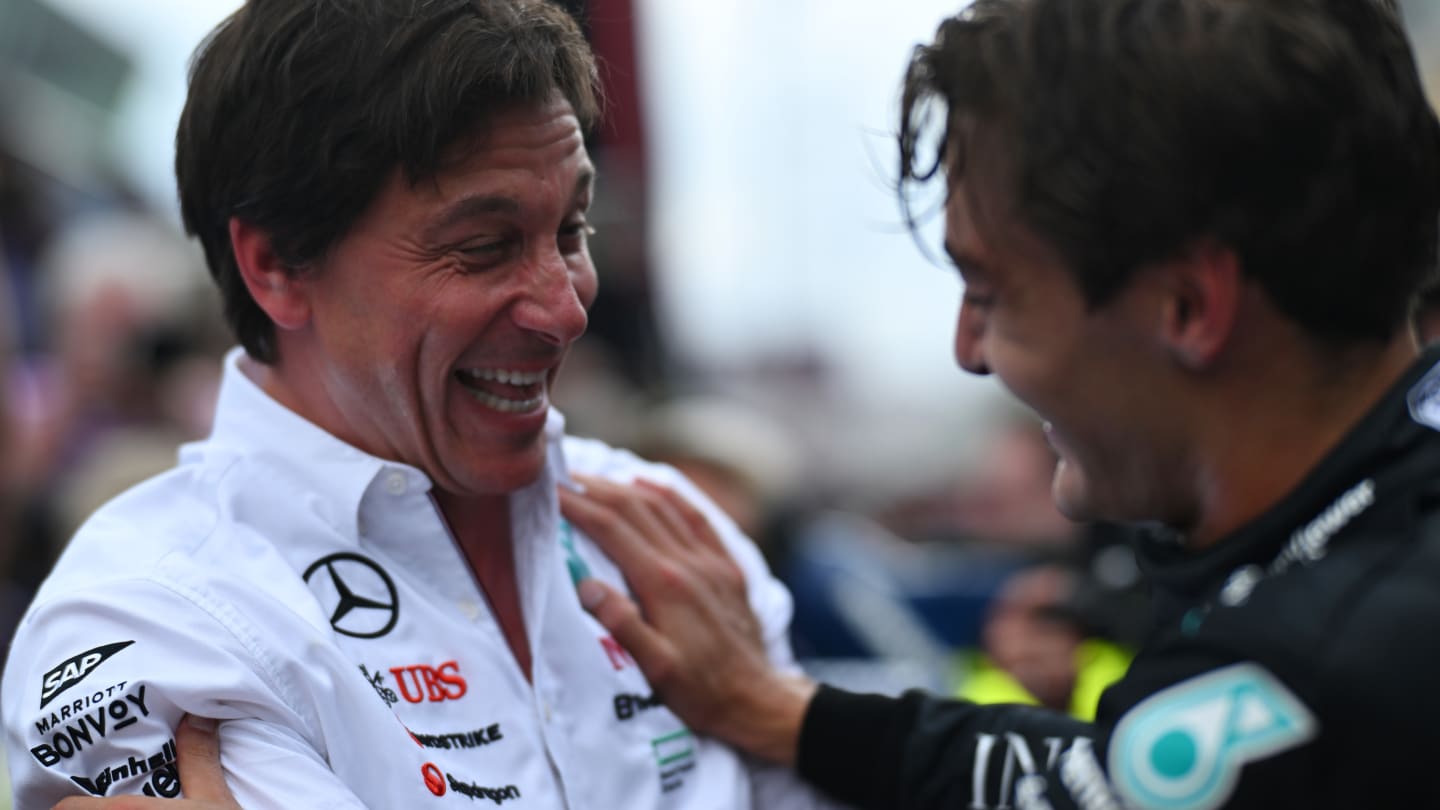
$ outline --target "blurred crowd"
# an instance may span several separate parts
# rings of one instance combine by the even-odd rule
[[[1049,495],[1054,459],[1041,426],[998,393],[966,421],[967,440],[937,425],[934,442],[978,445],[952,466],[898,492],[847,491],[816,469],[827,460],[823,436],[806,429],[807,405],[802,395],[782,405],[748,396],[723,376],[682,366],[667,356],[646,280],[643,172],[623,142],[595,149],[602,176],[594,249],[605,287],[588,336],[563,375],[555,397],[575,432],[605,439],[683,469],[757,541],[796,597],[795,648],[806,664],[838,684],[890,692],[918,684],[986,700],[1027,700],[1087,714],[1106,679],[1119,673],[1144,626],[1145,594],[1123,527],[1072,524],[1056,512]],[[230,344],[199,249],[179,232],[169,214],[150,210],[114,173],[94,172],[81,180],[21,144],[0,140],[0,535],[0,642],[7,642],[14,623],[72,531],[103,501],[174,462],[177,445],[205,435],[218,383],[220,357]],[[780,390],[813,391],[816,369],[801,364],[777,371]],[[0,119],[28,114],[0,92]],[[1421,5],[1416,23],[1430,27],[1436,15]]]

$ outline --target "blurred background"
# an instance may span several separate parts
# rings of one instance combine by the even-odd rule
[[[1022,698],[1085,712],[1089,689],[1121,667],[1143,598],[1119,528],[1071,525],[1055,512],[1048,494],[1053,459],[1037,424],[992,382],[959,374],[949,352],[960,283],[946,266],[926,256],[902,223],[893,191],[898,82],[911,50],[962,0],[906,0],[883,9],[863,0],[571,0],[603,62],[610,109],[591,146],[601,174],[592,246],[603,283],[589,334],[574,354],[555,397],[575,431],[625,445],[685,469],[755,537],[797,597],[795,646],[809,668],[848,685],[889,691],[917,684],[989,698]],[[240,4],[234,0],[0,0],[0,559],[0,644],[69,534],[104,500],[172,463],[177,444],[206,434],[222,353],[229,343],[198,248],[179,232],[171,162],[189,54],[207,31]],[[1440,83],[1440,2],[1410,0],[1407,18],[1432,90]],[[938,216],[918,240],[938,257]]]

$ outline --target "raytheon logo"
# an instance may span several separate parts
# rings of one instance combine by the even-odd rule
[[[41,696],[39,708],[43,709],[52,699],[81,681],[104,661],[135,642],[131,640],[99,646],[68,658],[43,675]]]

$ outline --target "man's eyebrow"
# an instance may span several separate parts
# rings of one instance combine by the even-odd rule
[[[434,241],[452,227],[467,220],[491,214],[519,215],[521,205],[515,198],[502,195],[474,195],[459,199],[442,210],[425,229],[426,241]],[[587,168],[579,172],[573,194],[573,199],[578,200],[589,197],[592,192],[596,174],[592,168]]]
[[[428,241],[432,241],[458,223],[477,217],[497,213],[514,215],[519,213],[519,203],[513,198],[501,195],[476,195],[461,198],[444,209],[424,230]]]

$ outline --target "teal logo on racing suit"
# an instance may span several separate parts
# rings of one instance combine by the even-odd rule
[[[1116,788],[1131,807],[1161,810],[1209,810],[1220,807],[1233,792],[1244,765],[1298,746],[1313,738],[1318,728],[1312,713],[1270,673],[1255,663],[1240,663],[1196,677],[1152,695],[1128,712],[1118,725],[1109,749],[1110,774]]]

